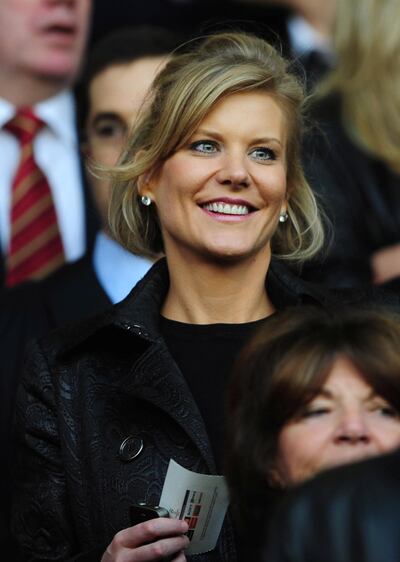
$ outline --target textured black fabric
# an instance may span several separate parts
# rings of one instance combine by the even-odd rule
[[[399,527],[400,505],[400,451],[389,455],[336,469],[321,475],[289,494],[285,502],[281,504],[271,525],[262,562],[398,562],[400,558],[400,538]]]
[[[129,506],[140,501],[158,502],[170,457],[187,468],[200,472],[215,473],[216,467],[203,421],[187,384],[171,356],[159,332],[159,313],[169,285],[168,272],[165,261],[160,260],[126,299],[99,317],[60,330],[32,346],[26,362],[24,379],[18,396],[17,419],[16,497],[13,512],[13,528],[28,560],[61,561],[80,555],[86,560],[95,560],[99,542],[108,543],[118,530],[129,526]],[[277,262],[270,266],[267,282],[269,295],[278,310],[290,304],[306,302],[322,303],[333,300],[319,290],[299,280]],[[232,528],[226,522],[216,552],[196,557],[200,561],[217,560],[235,562],[235,552]],[[143,452],[131,462],[124,462],[118,455],[120,444],[128,435],[139,436],[144,442]]]
[[[12,426],[16,391],[20,377],[25,349],[30,340],[44,335],[53,329],[105,310],[111,303],[98,282],[92,266],[91,258],[83,258],[75,262],[64,266],[40,282],[27,282],[19,285],[0,294],[0,447],[1,454],[0,473],[0,548],[5,557],[6,548],[13,552],[8,532],[9,516],[9,506],[11,495],[9,465],[13,447]]]
[[[153,504],[158,502],[170,457],[190,470],[215,474],[216,468],[205,426],[187,383],[173,360],[159,331],[160,310],[169,286],[168,270],[165,260],[159,260],[126,299],[95,318],[64,328],[33,344],[27,357],[17,405],[17,454],[14,470],[16,487],[13,514],[13,531],[29,561],[64,561],[80,555],[82,560],[98,560],[99,543],[108,543],[117,531],[129,525],[129,505],[143,501]],[[294,305],[309,304],[322,305],[338,303],[338,297],[300,280],[281,264],[273,259],[266,280],[268,295],[278,310]],[[192,558],[201,562],[236,561],[233,532],[228,519],[225,523],[216,551]],[[121,443],[130,435],[143,440],[143,452],[131,462],[125,462],[118,454]]]

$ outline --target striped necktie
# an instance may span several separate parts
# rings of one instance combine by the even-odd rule
[[[34,115],[30,108],[21,108],[13,119],[6,124],[5,128],[18,139],[21,149],[21,158],[12,185],[11,210],[11,218],[10,222],[11,230],[10,243],[6,266],[6,285],[10,287],[28,279],[41,279],[65,262],[64,252],[51,191],[46,178],[36,163],[33,154],[33,141],[37,133],[45,124]]]

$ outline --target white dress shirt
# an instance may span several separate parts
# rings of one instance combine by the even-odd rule
[[[65,91],[33,107],[34,113],[48,125],[39,131],[34,141],[34,154],[36,162],[46,176],[52,192],[62,240],[67,261],[74,261],[84,254],[86,246],[85,207],[78,139],[75,121],[75,107],[72,92]],[[16,114],[16,108],[6,100],[0,98],[0,244],[3,255],[7,253],[10,240],[10,221],[11,187],[20,159],[20,144],[12,133],[5,131],[2,127]]]
[[[103,289],[113,304],[114,304],[125,298],[136,284],[147,272],[152,265],[152,263],[149,259],[135,255],[129,252],[102,231],[99,231],[96,236],[93,254],[93,264],[96,276]]]

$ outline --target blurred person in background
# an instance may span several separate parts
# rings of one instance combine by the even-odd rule
[[[5,290],[0,296],[0,352],[3,359],[0,363],[1,429],[2,451],[9,451],[12,446],[10,442],[15,391],[19,380],[25,348],[32,338],[41,336],[53,329],[102,311],[112,304],[124,298],[152,264],[152,260],[126,251],[111,238],[108,223],[108,207],[111,186],[109,180],[101,180],[88,170],[88,181],[103,226],[96,235],[93,252],[77,261],[63,266],[42,280],[26,282]],[[114,165],[117,161],[126,137],[145,101],[146,93],[157,71],[162,67],[171,51],[178,42],[174,34],[161,28],[143,27],[133,27],[115,31],[100,40],[90,51],[79,89],[77,109],[82,132],[82,149],[89,166],[100,165],[107,166]],[[5,476],[7,465],[6,460],[2,466],[2,487],[5,496],[9,493],[9,477]],[[1,504],[4,511],[8,506],[8,501],[4,498]],[[8,452],[5,458],[11,458]]]
[[[400,450],[395,452],[352,465],[340,467],[322,474],[289,493],[278,509],[271,522],[263,554],[260,558],[263,562],[360,562],[397,562],[400,558],[399,510],[400,500]]]
[[[96,228],[96,217],[86,191],[79,151],[74,99],[71,89],[77,77],[82,62],[88,34],[91,11],[91,0],[2,0],[0,4],[0,244],[1,248],[0,273],[0,285],[13,286],[27,279],[41,279],[67,261],[73,261],[82,256],[90,244]]]
[[[138,0],[115,0],[111,12],[108,0],[96,0],[93,16],[93,30],[92,34],[95,39],[111,27],[125,25],[129,22],[142,24],[161,25],[171,29],[187,40],[200,35],[214,33],[228,29],[252,32],[262,37],[287,54],[287,38],[286,19],[287,9],[280,6],[266,6],[254,3],[250,4],[228,0],[175,0],[149,0],[145,3]]]
[[[243,535],[243,542],[248,545],[245,560],[259,560],[258,548],[266,541],[262,533],[254,534],[254,529],[262,530],[276,506],[289,489],[329,468],[387,452],[400,446],[400,316],[377,309],[296,307],[275,315],[257,333],[243,351],[235,366],[228,393],[226,452],[226,473],[231,492],[232,506]],[[313,521],[304,517],[303,528],[308,524],[314,533]]]
[[[305,277],[333,286],[344,287],[386,283],[396,284],[400,273],[400,89],[400,38],[396,25],[400,15],[400,3],[396,0],[339,0],[334,35],[334,46],[337,60],[335,69],[322,85],[311,114],[318,126],[312,129],[304,151],[304,163],[309,181],[319,195],[333,227],[333,242],[327,246],[327,257],[305,269]]]
[[[337,0],[230,0],[235,4],[241,5],[244,13],[249,6],[262,6],[266,10],[276,7],[283,8],[285,16],[286,40],[289,46],[285,50],[286,54],[300,63],[305,72],[305,79],[310,92],[334,64],[334,54],[332,38]]]
[[[305,71],[309,91],[331,66],[333,61],[331,38],[336,0],[220,0],[216,2],[212,0],[150,0],[145,3],[136,0],[132,0],[128,3],[123,0],[116,0],[112,14],[109,10],[107,0],[97,0],[94,10],[94,21],[93,32],[95,36],[121,21],[138,21],[146,23],[161,24],[175,30],[187,38],[196,35],[227,29],[233,29],[253,32],[271,43],[286,56],[296,59],[296,63],[303,78]]]

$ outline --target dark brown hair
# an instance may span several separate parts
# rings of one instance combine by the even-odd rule
[[[226,439],[226,472],[231,493],[233,507],[243,526],[254,525],[258,518],[265,519],[265,514],[279,492],[269,485],[267,476],[276,459],[278,437],[282,427],[300,411],[320,390],[329,374],[335,360],[340,355],[349,359],[360,372],[368,384],[400,411],[400,316],[379,309],[343,308],[332,310],[313,307],[298,307],[276,314],[267,321],[241,353],[233,372],[228,395]]]

